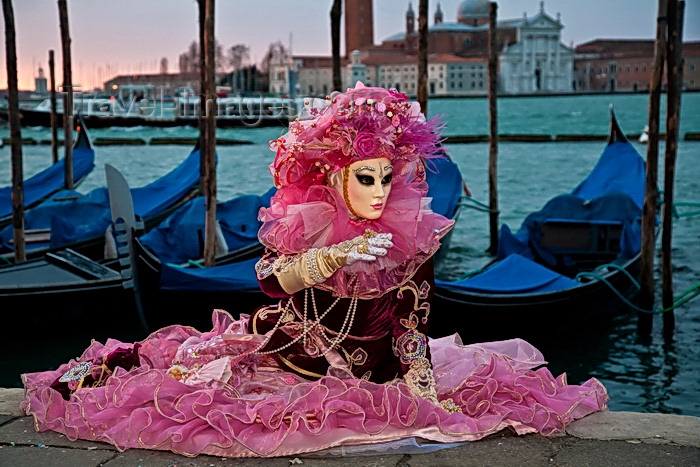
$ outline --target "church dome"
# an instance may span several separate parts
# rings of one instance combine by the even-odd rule
[[[489,0],[465,0],[459,5],[457,15],[457,20],[461,22],[466,19],[489,17]]]

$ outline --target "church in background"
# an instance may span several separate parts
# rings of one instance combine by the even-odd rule
[[[500,94],[547,94],[572,92],[574,88],[574,50],[561,43],[561,32],[563,28],[559,13],[554,19],[545,12],[544,2],[540,2],[539,12],[532,16],[498,21],[497,46],[499,53],[498,90]],[[343,87],[349,87],[359,80],[370,86],[392,87],[411,96],[415,96],[417,89],[418,65],[417,61],[418,47],[417,15],[410,2],[405,13],[405,29],[374,44],[373,0],[344,0],[345,55],[342,60]],[[428,96],[474,96],[485,95],[487,91],[488,0],[466,0],[459,5],[455,22],[446,22],[439,1],[433,13],[433,22],[428,29]],[[295,95],[324,96],[332,90],[332,57],[304,56],[280,57],[279,66],[292,66]],[[280,78],[285,79],[288,86],[287,73],[281,73]]]

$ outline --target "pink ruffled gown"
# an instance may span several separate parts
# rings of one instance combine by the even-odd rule
[[[161,329],[135,345],[109,340],[104,344],[94,342],[80,358],[51,371],[23,375],[26,397],[22,408],[34,417],[37,430],[56,430],[71,439],[98,440],[114,444],[118,449],[139,448],[168,450],[188,456],[203,454],[231,457],[296,455],[332,447],[386,442],[414,437],[441,442],[475,441],[509,426],[518,433],[538,432],[548,435],[562,431],[568,422],[606,408],[607,391],[595,378],[580,385],[568,385],[564,375],[555,378],[545,367],[542,354],[526,342],[519,339],[464,346],[457,335],[433,340],[423,339],[427,347],[421,350],[431,359],[438,399],[451,398],[462,412],[450,413],[429,400],[416,396],[401,378],[419,349],[428,321],[428,302],[433,291],[431,260],[422,265],[410,281],[373,300],[360,300],[349,328],[346,319],[349,299],[341,299],[315,329],[303,326],[304,290],[292,296],[293,306],[265,308],[236,320],[222,310],[213,313],[213,330],[202,333],[190,327],[175,325]],[[334,299],[328,291],[313,290],[318,313],[326,310]],[[273,274],[260,282],[268,294],[283,294]],[[327,341],[337,336],[345,322],[347,335],[337,348],[328,348]],[[307,319],[314,321],[311,297],[307,295]],[[273,335],[267,334],[279,323]],[[279,352],[264,353],[283,347]]]

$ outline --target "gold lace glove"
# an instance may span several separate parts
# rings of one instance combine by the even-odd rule
[[[302,254],[290,256],[282,256],[274,262],[273,271],[283,289],[290,295],[298,291],[322,282],[331,277],[334,272],[345,265],[349,265],[357,261],[375,261],[376,257],[386,255],[386,248],[392,247],[391,234],[378,234],[368,229],[365,234],[339,244],[321,248],[312,248]]]

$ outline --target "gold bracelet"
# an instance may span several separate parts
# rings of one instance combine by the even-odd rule
[[[316,283],[323,283],[326,279],[321,273],[318,265],[317,258],[318,248],[310,248],[305,254],[307,271],[311,279]]]

